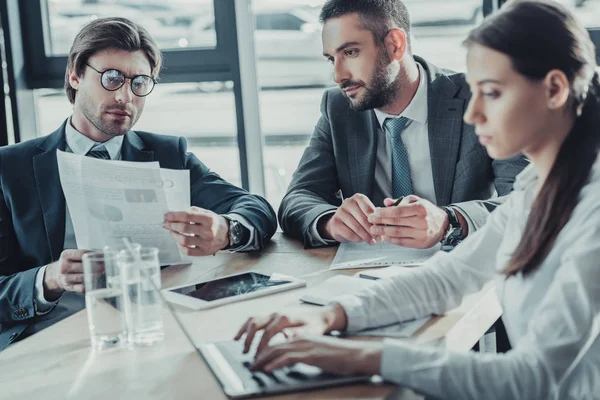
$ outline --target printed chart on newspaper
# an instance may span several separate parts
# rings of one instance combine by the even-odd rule
[[[120,243],[124,237],[143,246],[158,247],[161,265],[176,264],[190,261],[178,251],[176,243],[167,230],[162,227],[164,214],[169,211],[181,211],[189,208],[190,202],[189,170],[162,170],[157,162],[137,162],[101,160],[59,151],[57,155],[61,183],[74,229],[77,243],[79,249],[101,249],[105,246]]]

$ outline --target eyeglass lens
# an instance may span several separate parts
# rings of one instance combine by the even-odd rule
[[[103,72],[101,80],[102,85],[106,90],[113,91],[119,89],[124,84],[125,78],[123,73],[114,69],[110,69]],[[154,82],[151,77],[143,75],[138,75],[131,80],[131,88],[133,93],[139,96],[146,96],[151,92],[154,86]]]

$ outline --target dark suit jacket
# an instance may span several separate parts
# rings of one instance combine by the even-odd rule
[[[0,149],[0,350],[16,340],[53,323],[84,307],[83,295],[66,293],[59,302],[59,306],[47,315],[36,317],[34,307],[34,282],[36,274],[40,267],[59,259],[63,246],[65,230],[65,200],[60,183],[57,162],[57,149],[65,150],[65,123],[58,130],[48,136],[9,146]],[[125,135],[121,151],[123,160],[144,162],[157,160],[162,168],[190,170],[191,204],[220,214],[235,213],[243,215],[256,229],[261,249],[276,231],[277,223],[274,211],[266,200],[228,183],[212,172],[192,154],[186,152],[186,139],[142,132],[130,132]]]
[[[304,241],[305,246],[310,247],[309,230],[316,218],[325,212],[336,209],[341,203],[339,190],[346,199],[358,193],[366,194],[378,207],[382,205],[383,198],[375,198],[375,170],[378,132],[380,128],[374,110],[356,112],[350,109],[348,101],[339,89],[335,88],[325,92],[321,106],[322,114],[279,209],[278,217],[283,231]],[[446,72],[418,57],[414,57],[426,70],[428,81],[428,117],[429,143],[437,205],[442,206],[457,203],[468,215],[476,228],[484,224],[489,214],[503,199],[484,201],[492,196],[494,187],[500,197],[511,191],[514,178],[528,164],[522,156],[506,161],[494,161],[487,154],[484,147],[480,145],[474,131],[474,127],[463,122],[463,115],[470,97],[470,91],[463,74]]]

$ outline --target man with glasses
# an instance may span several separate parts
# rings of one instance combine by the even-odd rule
[[[154,90],[162,62],[160,50],[147,31],[131,21],[121,18],[105,18],[96,20],[85,26],[75,39],[69,55],[65,79],[66,96],[73,105],[73,113],[54,134],[0,149],[0,350],[68,316],[84,307],[84,289],[81,259],[86,250],[78,250],[72,223],[59,180],[57,161],[57,150],[104,159],[141,162],[158,161],[162,168],[190,170],[192,209],[165,214],[164,225],[172,234],[183,254],[191,255],[209,255],[223,249],[238,251],[260,250],[273,234],[277,226],[275,214],[267,201],[227,182],[211,171],[192,154],[187,152],[185,138],[131,131],[144,110],[145,98]]]

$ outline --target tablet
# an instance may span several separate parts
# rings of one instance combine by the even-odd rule
[[[306,282],[299,278],[278,274],[264,274],[251,271],[224,277],[213,280],[162,290],[166,300],[195,310],[210,308],[234,302],[266,295],[291,289],[306,286]]]

